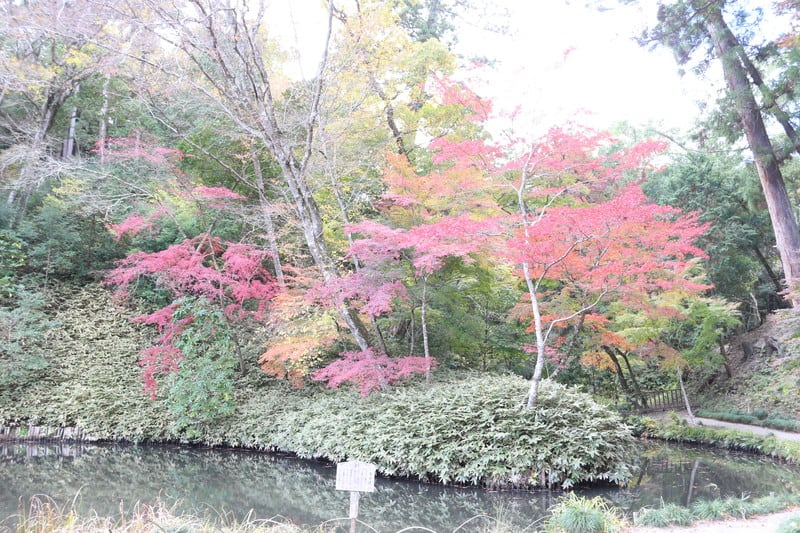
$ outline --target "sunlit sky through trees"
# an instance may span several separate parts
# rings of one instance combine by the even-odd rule
[[[491,65],[461,76],[479,79],[479,91],[506,109],[521,106],[526,130],[542,131],[555,124],[572,121],[598,128],[607,128],[623,121],[638,126],[654,125],[664,129],[684,129],[690,126],[698,114],[698,100],[714,100],[722,76],[715,67],[699,78],[689,70],[682,77],[670,51],[662,49],[652,51],[639,46],[633,39],[656,20],[657,5],[655,0],[642,0],[626,6],[617,1],[569,0],[526,1],[518,0],[496,0],[458,20],[456,52],[465,59],[480,58],[490,61]],[[295,73],[307,78],[314,76],[318,52],[322,48],[324,11],[319,0],[279,0],[272,3],[274,30],[288,48],[300,50]],[[747,7],[771,8],[770,0],[750,0]],[[774,24],[769,24],[772,31],[782,31]],[[597,4],[607,4],[607,9],[598,8]]]

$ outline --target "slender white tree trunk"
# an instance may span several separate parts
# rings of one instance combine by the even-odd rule
[[[687,395],[682,377],[682,369],[678,368],[677,373],[678,379],[681,392],[684,402],[687,413],[689,424],[693,426],[697,425],[696,419],[692,411],[690,403]]]

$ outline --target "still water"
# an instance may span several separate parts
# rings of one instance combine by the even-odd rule
[[[61,504],[75,502],[80,510],[117,518],[136,503],[177,502],[180,510],[196,514],[228,512],[243,518],[251,509],[256,518],[280,517],[299,525],[316,526],[328,520],[347,517],[349,494],[335,491],[335,465],[270,454],[226,450],[173,447],[67,444],[22,444],[0,443],[0,520],[16,513],[35,495],[48,495]],[[800,488],[800,470],[755,456],[661,443],[643,444],[639,461],[641,469],[627,488],[593,488],[580,490],[589,497],[599,494],[628,512],[671,501],[685,505],[700,499],[767,495],[772,492],[797,492]],[[362,497],[359,518],[380,532],[393,532],[409,526],[423,526],[438,532],[451,532],[464,522],[478,515],[490,515],[522,528],[542,520],[548,508],[557,500],[560,492],[488,491],[484,489],[445,487],[406,480],[377,479],[375,492]],[[467,530],[487,525],[476,519]]]

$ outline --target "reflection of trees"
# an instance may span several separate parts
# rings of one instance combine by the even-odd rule
[[[95,509],[99,514],[118,515],[121,500],[129,510],[136,501],[153,502],[160,498],[168,503],[176,499],[182,501],[182,509],[194,513],[231,510],[241,517],[252,508],[257,517],[283,516],[299,524],[315,525],[332,518],[347,516],[349,495],[335,490],[335,466],[265,454],[184,448],[140,447],[86,447],[78,457],[59,457],[44,454],[42,445],[36,445],[38,456],[30,456],[23,446],[17,448],[18,455],[0,452],[0,515],[5,516],[17,512],[19,497],[45,492],[60,502],[68,502],[79,492],[83,510]],[[480,489],[458,489],[408,482],[378,480],[376,492],[362,497],[360,519],[381,531],[392,531],[408,525],[422,525],[440,531],[451,530],[471,517],[482,514],[494,516],[501,514],[516,525],[524,527],[542,515],[547,505],[531,507],[532,492],[495,493]],[[486,526],[486,522],[476,521],[475,528]]]
[[[299,524],[315,525],[347,514],[349,495],[334,490],[335,468],[330,465],[267,454],[186,448],[117,446],[1,444],[0,449],[0,517],[17,512],[19,498],[45,492],[63,504],[78,495],[83,510],[95,509],[99,514],[118,515],[121,501],[130,510],[135,502],[182,501],[182,509],[194,513],[232,511],[241,517],[251,508],[259,518],[281,515]],[[755,456],[660,444],[646,446],[641,456],[642,476],[626,489],[603,488],[602,494],[616,505],[628,511],[665,502],[677,503],[746,494],[757,496],[780,490],[796,491],[800,483],[799,471],[786,465],[775,464]],[[363,496],[360,519],[380,531],[395,531],[405,526],[422,525],[438,531],[450,531],[469,518],[482,514],[497,516],[521,528],[542,517],[559,496],[559,492],[492,492],[477,488],[457,489],[433,485],[378,479],[376,492]],[[480,520],[473,523],[476,530],[488,524]],[[582,491],[593,496],[598,490]]]
[[[749,454],[671,444],[650,444],[640,458],[642,474],[633,481],[627,491],[635,495],[625,507],[631,509],[662,500],[666,503],[686,504],[699,500],[708,500],[718,498],[767,495],[771,492],[797,492],[800,488],[800,475],[796,468],[773,462],[763,457]]]

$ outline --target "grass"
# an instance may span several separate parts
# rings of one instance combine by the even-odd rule
[[[48,497],[33,497],[27,506],[17,514],[0,522],[0,531],[12,533],[78,533],[91,532],[140,533],[168,532],[175,533],[331,533],[335,530],[349,527],[349,523],[343,524],[341,519],[329,521],[312,528],[301,528],[278,517],[259,519],[249,516],[239,520],[229,513],[212,512],[203,517],[177,512],[177,504],[169,506],[160,501],[155,504],[137,504],[128,512],[121,512],[117,518],[80,513],[72,502],[60,505]],[[496,518],[484,515],[476,516],[466,521],[451,532],[474,531],[481,533],[536,533],[543,524],[545,533],[613,533],[630,524],[616,508],[610,506],[600,497],[588,499],[570,492],[549,509],[550,517],[542,524],[533,524],[523,529],[512,527],[500,516]],[[800,503],[800,494],[789,494],[752,499],[744,498],[733,498],[695,502],[689,509],[673,503],[642,510],[636,517],[634,525],[656,527],[687,526],[699,520],[720,520],[750,518],[755,515],[774,513]],[[800,516],[781,523],[778,533],[800,533]],[[409,527],[396,532],[423,531],[435,533],[425,528]],[[376,531],[367,524],[359,523],[358,530],[362,532]]]
[[[800,517],[793,517],[781,523],[775,533],[800,533]]]
[[[793,417],[780,413],[770,413],[763,409],[759,409],[749,412],[736,409],[722,410],[710,410],[702,409],[697,411],[697,416],[737,423],[753,425],[786,431],[796,432],[800,431],[800,421]]]
[[[775,513],[800,503],[800,494],[785,494],[783,495],[772,495],[754,499],[742,498],[729,498],[718,500],[698,501],[688,508],[671,503],[655,508],[647,508],[639,513],[635,521],[636,525],[656,527],[687,526],[697,521],[709,520],[745,519],[757,515]],[[786,531],[796,531],[790,529]]]
[[[745,431],[698,426],[690,426],[673,413],[669,421],[659,422],[649,418],[630,419],[636,426],[636,432],[641,436],[676,442],[701,444],[726,449],[745,451],[770,457],[791,463],[800,463],[800,442],[781,440],[772,435],[761,436]]]
[[[259,519],[248,517],[243,520],[238,520],[230,514],[215,512],[203,517],[177,512],[177,503],[172,506],[159,502],[155,504],[138,504],[129,512],[121,513],[118,518],[79,513],[74,501],[62,506],[50,498],[38,496],[31,499],[28,505],[17,514],[0,522],[0,532],[33,533],[83,533],[87,532],[144,533],[168,532],[173,533],[329,533],[350,529],[350,519],[336,519],[325,522],[315,527],[300,527],[279,518]],[[510,526],[503,518],[502,513],[497,517],[476,515],[458,526],[451,533],[473,532],[484,533],[535,533],[534,524],[523,530]],[[358,532],[378,532],[368,524],[358,521]],[[432,531],[421,527],[408,527],[397,532],[416,531]],[[558,530],[577,533],[584,530]]]
[[[50,498],[38,496],[31,499],[28,505],[17,514],[7,518],[0,523],[0,531],[23,533],[82,533],[87,532],[150,533],[159,531],[177,533],[301,533],[301,529],[293,524],[275,519],[257,519],[250,517],[240,521],[230,514],[218,513],[208,517],[199,517],[176,512],[175,508],[160,502],[153,505],[137,504],[131,512],[122,514],[118,518],[78,513],[73,502],[62,506]],[[321,532],[333,530],[331,528],[312,530]]]
[[[608,533],[618,531],[621,527],[622,521],[617,511],[609,506],[599,497],[588,499],[571,493],[559,501],[551,510],[551,516],[546,522],[546,530],[550,533]]]

